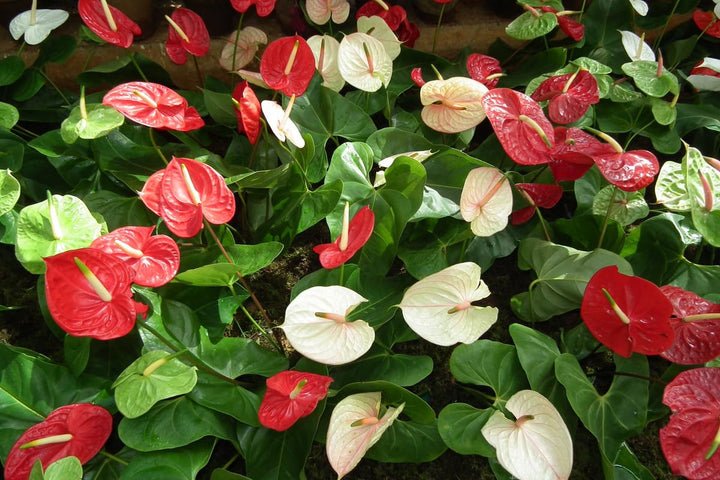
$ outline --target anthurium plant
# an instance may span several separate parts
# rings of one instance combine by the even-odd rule
[[[26,344],[20,335],[0,344],[0,456],[6,479],[281,479],[379,478],[383,467],[368,462],[442,467],[435,478],[469,478],[481,471],[500,479],[653,479],[681,475],[691,480],[720,478],[720,257],[720,58],[720,2],[703,0],[592,0],[571,11],[558,0],[518,0],[517,16],[487,52],[466,48],[452,60],[412,48],[420,32],[406,8],[392,1],[297,1],[302,33],[271,39],[260,27],[275,11],[275,0],[227,0],[238,13],[239,26],[225,41],[219,60],[227,75],[202,75],[194,58],[208,54],[211,42],[202,17],[186,7],[167,11],[167,57],[197,79],[197,89],[179,90],[161,65],[138,53],[125,53],[142,29],[108,0],[79,0],[76,13],[42,9],[34,2],[9,25],[18,47],[39,52],[31,65],[15,54],[0,60],[0,242],[15,260],[5,267],[33,277],[32,301],[42,315],[24,317],[19,298],[4,298],[0,312],[17,314],[47,341]],[[45,71],[46,64],[66,62],[80,42],[117,51],[119,60],[78,72],[79,90],[59,90]],[[80,26],[76,36],[54,33],[72,14]],[[256,27],[242,24],[250,12],[261,17]],[[439,3],[439,30],[448,0]]]

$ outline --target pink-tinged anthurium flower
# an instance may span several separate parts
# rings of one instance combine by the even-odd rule
[[[523,208],[512,213],[511,219],[512,225],[518,225],[527,222],[534,214],[537,208],[553,208],[560,200],[564,191],[559,185],[553,184],[516,183],[515,187],[528,202],[529,206]]]
[[[108,5],[107,0],[78,0],[78,11],[86,26],[101,38],[107,42],[123,48],[128,48],[132,44],[134,36],[142,33],[141,28],[121,11],[114,7]]]
[[[355,307],[368,300],[354,291],[342,286],[316,286],[303,291],[292,300],[286,310],[285,321],[281,326],[293,348],[303,355],[314,361],[330,365],[341,365],[355,360],[367,352],[371,347],[375,337],[374,329],[364,320],[347,321],[347,318]]]
[[[332,377],[305,372],[289,370],[281,372],[267,379],[266,383],[267,388],[258,412],[259,421],[265,427],[279,431],[286,431],[300,419],[311,414],[317,405],[327,394],[329,386],[333,381]]]
[[[388,87],[393,72],[392,61],[381,41],[365,33],[356,32],[345,36],[341,41],[338,52],[338,68],[343,79],[354,87],[367,92],[377,91],[382,86]]]
[[[568,15],[578,13],[580,12],[564,11],[560,12],[548,6],[543,6],[539,8],[543,12],[550,12],[555,14],[560,28],[565,34],[576,42],[581,40],[584,35],[584,25],[568,17]]]
[[[179,248],[174,240],[166,235],[151,235],[155,227],[129,226],[119,228],[94,240],[90,247],[101,250],[123,260],[134,273],[133,283],[143,286],[152,287],[158,287],[166,284],[172,280],[178,272],[180,260]]]
[[[540,394],[531,390],[521,390],[510,397],[504,407],[514,416],[515,420],[508,419],[502,411],[496,410],[481,429],[484,438],[496,449],[498,462],[518,480],[567,480],[571,473],[573,461],[573,450],[572,439],[568,429],[559,413],[550,401]]]
[[[322,25],[331,20],[335,23],[340,24],[346,21],[350,12],[350,5],[347,0],[306,0],[306,7],[307,15],[312,22],[318,25]]]
[[[697,27],[708,35],[716,38],[720,38],[720,21],[713,11],[703,11],[698,9],[693,12],[693,20]]]
[[[203,227],[203,218],[213,224],[222,224],[231,220],[235,212],[235,201],[233,193],[227,186],[223,177],[210,166],[192,159],[173,157],[166,168],[155,173],[149,177],[139,195],[145,205],[164,220],[169,230],[179,237],[188,238],[195,236]]]
[[[606,180],[620,189],[629,192],[636,191],[651,185],[659,171],[659,164],[657,158],[652,152],[645,150],[624,151],[620,145],[611,137],[601,132],[594,132],[609,143],[612,148],[601,148],[592,154],[595,163]]]
[[[495,88],[502,74],[502,70],[498,60],[489,56],[476,53],[469,55],[466,61],[466,68],[471,78],[483,84],[489,89]]]
[[[498,309],[494,307],[481,307],[472,304],[489,296],[490,290],[481,278],[481,268],[471,261],[454,265],[424,278],[413,285],[406,291],[400,304],[404,319],[413,331],[426,340],[437,345],[448,346],[460,342],[468,344],[474,342],[497,321]]]
[[[404,408],[404,403],[397,407],[387,407],[384,415],[380,416],[381,398],[381,392],[369,392],[349,395],[340,401],[334,408],[330,418],[326,439],[326,454],[331,465],[340,479],[357,466],[365,454],[381,437],[397,418]]]
[[[49,36],[50,32],[64,23],[69,17],[68,12],[58,9],[37,9],[37,0],[33,0],[31,10],[26,11],[19,14],[11,20],[8,28],[14,40],[18,40],[24,35],[25,42],[30,45],[36,45],[42,42]]]
[[[645,60],[655,62],[656,57],[652,49],[644,40],[644,32],[642,36],[637,36],[634,32],[628,31],[619,31],[621,35],[622,44],[628,56],[632,61]]]
[[[269,126],[276,137],[282,142],[287,140],[298,148],[304,148],[305,141],[297,126],[290,118],[290,114],[295,98],[294,94],[290,99],[286,108],[284,110],[277,102],[270,100],[265,100],[261,102],[261,108]]]
[[[233,71],[244,67],[253,61],[260,45],[266,45],[268,40],[267,36],[263,31],[255,27],[249,26],[234,32],[226,38],[226,44],[224,45],[219,58],[220,65],[227,70]]]
[[[491,236],[505,228],[512,210],[512,190],[508,180],[499,170],[491,167],[480,167],[470,171],[466,179],[461,193],[460,206],[460,212],[464,220],[471,223],[471,229],[475,235],[483,237]]]
[[[261,106],[257,97],[246,80],[237,84],[234,89],[232,95],[232,99],[234,106],[234,110],[238,123],[238,132],[246,134],[251,144],[255,145],[259,137],[261,130],[261,123],[260,119],[261,113]]]
[[[13,445],[5,462],[4,476],[5,480],[27,480],[35,462],[40,460],[44,469],[52,463],[60,459],[71,456],[77,457],[83,465],[100,451],[112,432],[113,422],[111,414],[103,407],[86,403],[61,406],[50,413],[45,420],[31,427],[22,434]]]
[[[315,72],[315,63],[313,53],[306,40],[296,35],[291,37],[284,37],[270,43],[263,53],[260,64],[260,72],[263,79],[271,89],[282,91],[285,95],[290,96],[294,95],[299,96],[305,92]]]
[[[64,331],[74,336],[84,336],[105,340],[122,337],[132,330],[138,313],[143,314],[148,307],[133,301],[131,287],[133,273],[121,259],[94,248],[84,248],[65,252],[44,259],[47,266],[45,281],[45,290],[48,308],[52,317]]]
[[[321,244],[314,247],[313,251],[319,255],[319,259],[322,266],[327,269],[335,268],[343,264],[353,257],[358,250],[368,241],[372,233],[374,225],[374,215],[368,206],[362,207],[355,215],[350,222],[349,217],[349,204],[345,203],[342,230],[340,235],[333,243],[325,244]]]
[[[663,401],[672,411],[669,423],[660,430],[660,442],[664,455],[674,474],[682,476],[690,480],[714,480],[720,470],[720,455],[717,451],[720,441],[720,368],[699,368],[681,372],[676,378],[665,387]]]
[[[599,102],[599,93],[597,81],[593,75],[586,70],[582,69],[573,74],[557,75],[549,78],[541,83],[531,96],[532,99],[539,102],[549,100],[548,113],[550,120],[559,124],[571,123],[582,118],[589,106]]]
[[[244,14],[253,5],[255,5],[257,14],[258,16],[263,17],[270,15],[274,8],[277,0],[230,0],[232,7],[237,11]]]
[[[651,282],[639,277],[620,274],[616,266],[609,266],[599,270],[589,281],[584,292],[581,308],[581,317],[592,334],[603,344],[618,355],[629,357],[634,352],[649,355],[659,355],[673,344],[674,334],[670,322],[673,306],[659,288]]]
[[[204,127],[204,122],[194,107],[190,107],[186,99],[171,89],[159,84],[148,82],[129,82],[117,86],[110,90],[103,98],[103,104],[114,108],[129,119],[147,127],[165,130],[189,131]]]
[[[172,16],[165,16],[169,24],[169,28],[166,46],[166,50],[169,58],[175,63],[179,65],[186,64],[188,53],[198,57],[202,57],[208,53],[210,45],[210,40],[209,33],[202,18],[194,12],[186,8],[178,8],[173,11]]]
[[[384,20],[376,15],[371,17],[361,17],[357,19],[357,31],[369,35],[378,40],[382,43],[390,59],[393,60],[398,57],[401,51],[401,47],[402,43],[397,37]]]
[[[329,35],[315,35],[307,40],[315,59],[315,65],[317,70],[323,79],[322,85],[334,91],[338,92],[344,87],[345,82],[340,73],[338,63],[339,42],[333,37]]]
[[[720,304],[712,303],[693,293],[676,286],[664,286],[660,289],[672,304],[674,310],[670,321],[675,333],[675,339],[673,345],[662,353],[662,357],[675,363],[688,365],[701,364],[720,356]]]
[[[505,88],[497,88],[489,91],[482,97],[482,104],[485,112],[493,127],[494,131],[508,156],[517,163],[523,165],[533,165],[549,163],[551,159],[550,152],[554,144],[554,134],[552,125],[545,116],[540,106],[530,97],[514,90]]]
[[[603,152],[610,153],[614,151],[610,145],[602,143],[595,137],[578,128],[557,126],[554,130],[554,145],[550,153],[551,159],[549,166],[554,178],[557,182],[578,180],[595,164],[593,155]]]
[[[720,91],[720,60],[713,58],[705,57],[702,61],[695,65],[691,71],[687,79],[697,91]]]
[[[434,130],[444,133],[457,133],[467,130],[476,126],[486,118],[481,99],[488,91],[487,87],[478,81],[464,77],[454,77],[447,79],[430,81],[421,86],[420,93],[420,100],[424,106],[421,112],[421,116],[425,124]]]

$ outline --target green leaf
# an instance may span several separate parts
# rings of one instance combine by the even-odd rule
[[[587,251],[594,249],[597,245],[604,227],[605,233],[601,247],[612,252],[619,253],[623,247],[626,234],[622,226],[615,221],[609,220],[606,224],[604,215],[584,215],[574,216],[570,219],[558,219],[552,223],[552,235],[556,243]]]
[[[650,96],[660,98],[670,93],[676,96],[679,92],[678,78],[664,68],[662,72],[658,77],[658,63],[646,60],[637,60],[622,65],[623,72],[632,78],[639,89]]]
[[[454,403],[444,407],[438,415],[438,430],[440,435],[449,448],[462,455],[481,455],[487,457],[495,456],[495,449],[485,439],[481,432],[484,425],[496,410],[492,408],[480,409],[464,403]]]
[[[173,280],[174,281],[194,286],[210,287],[215,286],[230,286],[238,281],[238,274],[241,266],[228,263],[215,263],[184,271],[178,274]]]
[[[359,202],[369,197],[375,191],[369,178],[369,173],[373,166],[373,152],[370,146],[364,143],[356,142],[346,142],[339,146],[333,153],[329,168],[324,182],[328,183],[342,180],[342,199],[354,203]],[[336,236],[340,233],[341,216],[332,223],[328,220],[329,225],[332,236]]]
[[[683,137],[691,131],[702,128],[717,132],[720,132],[720,120],[717,115],[717,107],[710,105],[700,105],[685,103],[679,103],[675,106],[677,110],[676,129],[679,136]]]
[[[598,249],[588,252],[534,238],[528,238],[521,241],[518,252],[519,257],[518,262],[520,268],[524,270],[532,268],[538,276],[530,285],[528,292],[512,296],[511,305],[518,316],[527,321],[542,321],[580,307],[584,291],[588,281],[599,269],[611,265],[617,265],[621,273],[632,275],[632,269],[629,263],[619,255],[603,249]]]
[[[677,114],[677,110],[667,101],[657,98],[652,98],[652,113],[655,120],[662,125],[671,125],[676,120]]]
[[[241,422],[253,426],[259,426],[257,413],[261,402],[261,397],[239,385],[233,384],[211,375],[201,370],[198,374],[198,380],[194,389],[187,395],[190,399],[199,404],[211,409],[231,416]]]
[[[648,380],[624,375],[616,375],[608,391],[602,395],[597,392],[575,357],[570,354],[562,354],[556,360],[555,367],[557,378],[565,386],[570,404],[587,429],[596,437],[602,451],[609,457],[614,458],[624,440],[643,431],[646,421],[648,397]],[[644,377],[648,376],[649,370],[646,356],[635,354],[628,359],[614,355],[616,371]]]
[[[27,69],[22,74],[18,80],[11,86],[11,98],[18,102],[23,102],[29,100],[36,95],[45,84],[47,79],[36,69]]]
[[[194,387],[197,381],[196,368],[186,365],[176,358],[169,358],[168,352],[155,350],[144,354],[125,369],[113,383],[117,407],[126,418],[135,418],[147,412],[154,405],[161,400],[190,392]]]
[[[655,480],[655,476],[641,463],[626,443],[623,442],[612,464],[613,476],[613,480]],[[607,461],[605,456],[602,461]]]
[[[621,103],[625,103],[634,101],[643,98],[642,94],[638,92],[634,89],[632,85],[627,82],[625,82],[618,84],[613,84],[610,89],[609,95],[612,102]]]
[[[423,424],[397,419],[383,434],[379,441],[366,453],[365,457],[382,462],[405,463],[410,462],[414,463],[429,462],[440,456],[447,448],[439,434],[437,423]]]
[[[108,225],[108,230],[111,231],[127,225],[147,226],[154,225],[158,218],[151,212],[147,208],[137,196],[129,197],[125,197],[108,190],[96,191],[85,196],[84,200],[89,209],[100,214]]]
[[[582,22],[585,26],[585,41],[584,46],[578,54],[584,55],[611,67],[616,71],[627,57],[621,42],[621,36],[617,30],[630,30],[633,20],[633,10],[627,0],[607,0],[600,2],[592,2],[586,10]]]
[[[694,226],[701,233],[708,243],[714,246],[720,246],[720,173],[705,161],[701,152],[694,147],[686,146],[687,151],[682,163],[685,178],[685,182],[691,207],[691,213]],[[710,190],[708,197],[700,177],[705,178]]]
[[[213,470],[211,475],[210,480],[253,480],[248,477],[235,473],[229,471],[224,469],[217,468]]]
[[[503,78],[503,86],[509,88],[513,88],[526,85],[533,79],[543,74],[555,71],[565,65],[567,57],[567,49],[557,47],[542,51],[534,54],[523,61],[522,67],[508,74],[508,76]]]
[[[333,388],[353,382],[362,381],[381,380],[390,382],[400,386],[411,386],[416,384],[433,372],[433,361],[429,356],[421,355],[415,355],[395,354],[381,347],[375,345],[369,352],[350,364],[335,368],[332,375],[334,380]]]
[[[47,63],[63,63],[70,58],[76,48],[77,42],[76,38],[71,35],[54,35],[51,41],[45,41],[40,44],[40,52],[37,58],[33,64],[33,68],[40,69]]]
[[[216,92],[206,89],[202,89],[203,99],[209,114],[219,124],[234,128],[237,128],[237,118],[234,111],[235,107],[232,101],[232,96],[228,93],[222,93]]]
[[[254,245],[234,245],[227,247],[227,251],[234,262],[240,269],[240,274],[246,276],[255,273],[271,264],[283,250],[283,244],[276,242],[266,242]]]
[[[131,81],[137,81],[143,79],[138,72],[138,69],[142,71],[149,81],[172,87],[175,84],[170,76],[162,66],[143,55],[136,52],[121,56],[116,60],[110,61],[86,70],[79,74],[77,79],[79,84],[82,84],[89,88],[105,83],[116,85]]]
[[[0,128],[9,129],[13,128],[17,123],[19,121],[20,115],[16,107],[7,103],[0,102]]]
[[[69,456],[60,459],[48,465],[44,473],[44,480],[81,480],[83,476],[83,471],[81,462],[77,457]]]
[[[9,169],[0,170],[0,216],[4,215],[12,210],[19,198],[21,189],[20,184],[13,176],[11,171]]]
[[[80,375],[86,368],[90,355],[90,348],[92,339],[89,337],[76,337],[70,334],[66,334],[63,341],[63,349],[65,362],[74,375]]]
[[[61,123],[61,134],[64,141],[69,144],[74,143],[78,138],[89,139],[95,139],[106,135],[110,132],[124,123],[124,116],[116,110],[114,108],[100,104],[89,104],[86,108],[86,112],[87,118],[82,118],[80,107],[74,107],[68,118]]]
[[[508,35],[519,40],[532,40],[547,34],[553,30],[558,24],[557,17],[551,12],[541,13],[537,16],[532,12],[526,11],[508,25],[505,30]]]
[[[624,226],[630,225],[636,221],[645,218],[649,213],[649,208],[644,198],[644,190],[629,192],[623,191],[611,185],[608,185],[601,189],[596,195],[593,202],[592,211],[594,215],[601,216],[606,215],[613,220]]]
[[[666,160],[662,165],[655,184],[655,194],[657,201],[661,203],[670,210],[674,212],[679,212],[690,211],[692,207],[685,182],[685,174],[681,163]]]
[[[683,255],[686,246],[683,240],[678,224],[680,216],[676,214],[665,213],[646,220],[638,227],[631,231],[622,254],[631,264],[636,275],[651,281],[659,285],[664,285],[669,283],[671,273]]]
[[[156,150],[151,146],[138,143],[126,133],[124,129],[114,129],[106,135],[93,141],[93,152],[100,168],[104,171],[111,174],[123,182],[133,191],[141,191],[147,178],[157,171],[165,167]],[[147,136],[147,130],[143,128],[142,132]]]
[[[22,59],[17,56],[9,56],[0,60],[0,86],[4,86],[11,85],[20,78],[25,70],[25,65]]]
[[[183,447],[161,451],[154,451],[150,453],[141,453],[132,458],[129,464],[122,472],[119,480],[130,480],[143,478],[152,479],[195,480],[200,470],[208,463],[216,442],[212,439],[204,439]]]

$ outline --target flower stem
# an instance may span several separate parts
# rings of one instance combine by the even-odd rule
[[[99,453],[104,456],[111,460],[112,460],[122,465],[127,466],[130,464],[126,461],[113,454],[110,453],[103,449]]]
[[[251,322],[261,333],[283,356],[285,353],[278,342],[270,335],[268,333],[254,318],[245,307],[244,305],[240,305],[241,309],[245,315]]]
[[[196,56],[192,55],[193,60],[196,72],[196,73],[198,77],[199,86],[204,89],[204,79]]]
[[[166,166],[169,163],[161,150],[157,144],[155,139],[154,136],[154,129],[150,128],[149,130],[149,134],[150,140],[154,148],[158,153],[160,157],[163,161]]]
[[[435,28],[431,53],[435,54],[439,33],[440,28],[445,8],[446,4],[447,3],[443,3],[440,11],[437,24]]]
[[[38,68],[34,69],[51,85],[62,98],[66,105],[70,107],[71,103],[69,100],[52,80],[42,69]]]
[[[148,82],[149,81],[137,61],[134,53],[130,55],[130,57],[132,62],[142,79],[146,82]]]
[[[242,13],[239,20],[234,42],[231,69],[232,73],[236,71],[236,58],[240,33],[242,26],[244,15],[244,13]],[[232,87],[234,87],[236,82],[236,75],[231,75],[232,81]]]
[[[614,185],[612,194],[609,203],[603,223],[602,227],[597,246],[596,248],[601,248],[604,238],[607,227],[608,222],[611,208],[612,208],[616,194],[617,195],[618,187]]]

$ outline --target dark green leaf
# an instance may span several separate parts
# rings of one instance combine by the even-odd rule
[[[195,480],[200,470],[208,463],[216,442],[212,439],[204,439],[187,446],[163,451],[154,451],[150,453],[141,453],[135,456],[123,471],[120,480],[130,480],[143,478],[152,479]]]
[[[32,67],[40,69],[47,63],[63,63],[74,53],[77,43],[76,37],[69,35],[54,35],[51,41],[42,42],[40,46],[40,52],[37,58]]]
[[[91,337],[78,337],[68,334],[64,336],[63,347],[65,363],[75,376],[80,375],[86,368],[90,355]]]
[[[423,355],[413,355],[395,354],[375,345],[371,350],[360,359],[348,365],[335,368],[332,375],[334,379],[333,388],[353,382],[361,381],[382,380],[394,383],[400,386],[413,386],[428,376],[433,370],[433,362],[430,357]]]
[[[211,409],[231,416],[241,422],[253,426],[259,426],[257,413],[261,402],[261,397],[239,385],[233,384],[209,374],[201,370],[198,374],[198,381],[194,389],[187,396],[197,403]]]
[[[47,79],[36,69],[26,69],[20,77],[11,87],[11,95],[12,99],[18,102],[24,102],[34,97],[45,84]]]
[[[25,65],[22,59],[17,56],[8,56],[0,61],[0,86],[4,86],[11,85],[21,77],[25,69]]]
[[[496,410],[492,408],[480,409],[464,403],[454,403],[443,408],[438,416],[438,428],[440,436],[450,449],[462,455],[479,455],[490,457],[495,455],[495,449],[485,439],[481,431],[486,422]]]

